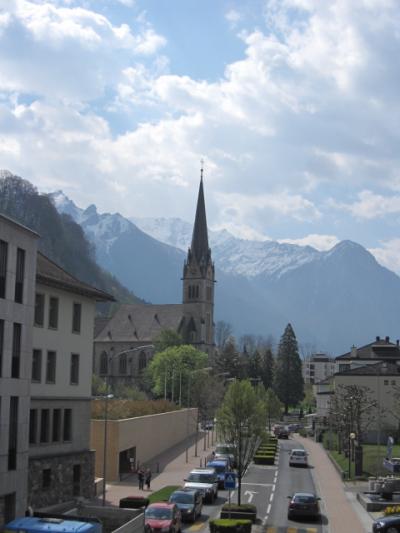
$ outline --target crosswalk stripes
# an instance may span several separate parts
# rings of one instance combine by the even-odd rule
[[[286,527],[274,527],[268,526],[265,531],[265,533],[317,533],[317,529],[315,528],[308,528]]]

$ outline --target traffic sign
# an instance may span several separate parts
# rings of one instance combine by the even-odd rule
[[[232,472],[227,472],[225,473],[224,484],[224,489],[227,490],[234,490],[236,487],[236,473]]]

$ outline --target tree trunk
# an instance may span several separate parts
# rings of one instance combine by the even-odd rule
[[[241,489],[242,479],[241,475],[239,476],[238,477],[238,505],[241,505]]]

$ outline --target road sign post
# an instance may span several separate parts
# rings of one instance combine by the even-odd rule
[[[229,520],[231,517],[231,491],[235,489],[236,487],[236,473],[234,472],[227,472],[225,473],[224,484],[224,489],[229,491],[228,492],[228,503],[229,509],[228,514]]]

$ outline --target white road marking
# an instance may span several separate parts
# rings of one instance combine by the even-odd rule
[[[242,485],[258,486],[265,487],[269,487],[273,486],[273,483],[253,483],[249,482],[245,483],[242,482]]]
[[[248,501],[248,503],[252,503],[250,502],[252,501],[255,494],[259,494],[257,493],[259,492],[251,491],[246,490],[244,494],[244,496],[248,495],[249,496]]]

